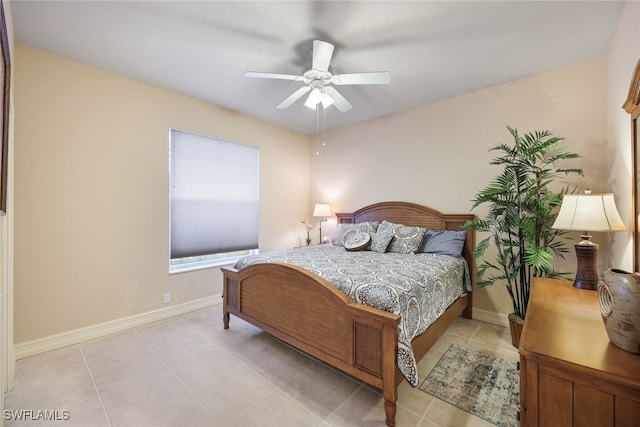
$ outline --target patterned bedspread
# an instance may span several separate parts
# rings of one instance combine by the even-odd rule
[[[370,251],[348,252],[342,247],[327,244],[254,255],[246,257],[236,263],[235,268],[239,269],[258,263],[281,262],[292,264],[302,267],[322,277],[348,296],[353,301],[401,315],[401,320],[398,330],[398,367],[408,382],[414,387],[418,386],[417,365],[410,344],[413,338],[425,331],[459,296],[471,289],[467,262],[463,259],[449,256],[423,253],[417,254],[380,253]]]

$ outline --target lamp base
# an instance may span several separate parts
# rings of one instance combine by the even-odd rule
[[[321,218],[319,222],[319,244],[321,244],[323,243],[322,238],[322,222],[327,221],[327,219],[325,218]]]
[[[588,240],[584,240],[574,245],[577,259],[577,271],[573,287],[590,290],[597,290],[598,283],[599,279],[597,271],[597,255],[599,245]]]

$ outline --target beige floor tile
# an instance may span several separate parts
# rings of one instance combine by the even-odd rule
[[[180,396],[186,394],[187,390],[179,380],[173,374],[163,361],[150,348],[142,352],[114,361],[101,364],[92,368],[92,374],[96,386],[113,427],[116,427],[132,418],[138,417],[150,410],[162,404],[176,399]]]
[[[89,371],[85,366],[85,369],[69,373],[61,372],[43,372],[42,369],[38,369],[43,375],[36,377],[29,375],[27,379],[18,378],[12,391],[5,395],[5,409],[12,410],[57,410],[97,396]]]
[[[445,334],[433,345],[432,349],[437,351],[443,353],[454,343],[464,346],[471,340],[465,337],[453,334]]]
[[[214,419],[197,401],[194,397],[189,394],[185,394],[172,401],[164,403],[160,406],[154,408],[135,418],[130,418],[122,421],[120,427],[216,427],[221,426]]]
[[[201,352],[198,356],[188,358],[181,360],[177,359],[171,360],[168,364],[173,373],[179,378],[188,389],[192,390],[205,388],[214,384],[222,383],[231,385],[234,373],[246,371],[255,375],[247,365],[233,357],[228,353],[220,349],[216,349],[209,352]],[[262,377],[257,379],[261,381]]]
[[[386,427],[385,421],[386,417],[384,409],[384,400],[381,395],[366,387],[361,387],[333,413],[326,420],[327,424],[333,427],[354,427],[358,426],[377,427]],[[407,409],[403,405],[398,405],[396,415],[396,425],[400,427],[412,427],[417,426],[420,421],[420,416]]]
[[[271,427],[314,427],[322,425],[323,421],[290,397],[279,391],[278,390],[251,406],[225,425],[229,427],[246,427],[250,426]]]
[[[308,408],[315,414],[324,420],[328,416],[332,413],[360,387],[358,383],[351,379],[331,369],[320,363],[316,363],[288,382],[282,388],[283,391]]]
[[[108,421],[103,407],[101,402],[96,395],[91,398],[77,403],[67,408],[69,417],[69,419],[63,423],[59,422],[52,422],[50,426],[79,427],[106,427],[110,425]]]
[[[404,380],[399,386],[398,391],[398,399],[397,404],[402,407],[409,409],[412,412],[422,417],[430,406],[432,401],[434,398],[430,395],[418,389],[411,386]],[[426,375],[421,378],[424,379]]]
[[[210,357],[216,357],[224,360],[234,358],[227,352],[204,336],[199,334],[194,331],[190,331],[190,333],[175,337],[168,336],[163,340],[159,334],[148,341],[149,345],[160,358],[170,365],[172,365],[176,362],[185,361],[195,359],[206,359]],[[146,340],[148,338],[143,335]]]
[[[196,328],[178,316],[174,318],[154,323],[150,325],[138,328],[137,330],[147,343],[151,347],[158,351],[170,345],[176,346],[189,345],[196,343],[210,343],[210,341]]]
[[[228,347],[229,351],[243,361],[255,371],[273,383],[278,387],[282,387],[285,383],[292,379],[317,362],[308,356],[284,344],[272,337],[264,333],[239,338],[230,343]]]
[[[37,355],[21,359],[16,362],[15,374],[16,384],[29,381],[35,378],[50,378],[53,382],[56,378],[80,371],[85,371],[87,367],[78,344]]]
[[[285,384],[282,388],[283,391],[311,410],[316,415],[323,419],[327,418],[334,411],[360,387],[359,383],[346,376],[331,369],[321,363],[316,363],[296,377]]]
[[[190,389],[193,394],[203,406],[221,425],[225,425],[240,413],[270,394],[276,391],[276,387],[245,366],[237,369],[221,370],[215,379],[205,386],[201,388]]]
[[[88,369],[85,375],[82,370],[74,372],[60,372],[47,370],[49,361],[58,356],[47,353],[35,357],[20,360],[17,364],[21,366],[20,372],[16,372],[16,378],[13,390],[4,395],[4,407],[5,411],[2,415],[5,427],[15,427],[43,425],[45,421],[37,420],[38,414],[32,412],[39,410],[54,410],[63,411],[65,405],[71,405],[75,402],[79,402],[92,397],[97,399],[97,395],[93,387]],[[71,394],[62,395],[61,390],[70,390]],[[43,361],[43,365],[38,365],[34,360]],[[49,353],[60,353],[57,351]]]
[[[4,414],[5,423],[5,427],[58,427],[62,426],[67,427],[109,427],[109,423],[97,395],[67,407],[58,407],[54,409],[47,408],[51,417],[49,420],[37,419],[33,419],[30,421],[16,421],[11,415],[7,421],[7,413]]]
[[[426,413],[419,427],[423,427],[435,425],[445,427],[494,427],[492,424],[480,418],[438,399],[434,399],[432,404]]]
[[[517,361],[519,358],[518,350],[512,345],[510,332],[508,327],[481,322],[476,332],[467,346],[468,348],[503,358],[509,360]]]
[[[166,405],[187,394],[186,388],[166,369],[157,369],[142,374],[119,379],[104,386],[100,387],[100,395],[104,406],[113,427],[120,427],[131,419],[140,417],[153,409]]]
[[[164,371],[169,370],[166,366],[160,359],[150,348],[145,351],[131,356],[99,365],[91,368],[92,375],[99,392],[108,387],[114,388],[113,384],[123,381],[128,382],[133,378],[153,372]]]
[[[446,331],[445,334],[449,335],[451,334],[456,335],[462,338],[471,338],[477,330],[482,323],[480,321],[472,319],[467,319],[463,317],[459,317]]]
[[[139,334],[134,330],[128,330],[128,331],[89,341],[80,344],[81,349],[89,367],[93,367],[105,363],[116,361],[124,357],[133,356],[140,352],[148,350],[148,346]]]
[[[266,351],[270,351],[270,349],[281,345],[281,343],[261,330],[257,330],[252,333],[247,333],[232,340],[230,340],[225,348],[230,349],[235,353],[237,353],[242,357],[249,360],[255,359],[255,356],[261,354]]]
[[[509,328],[497,325],[482,322],[479,326],[476,332],[472,338],[472,341],[484,343],[490,345],[503,345],[511,342],[511,338]]]
[[[202,330],[212,327],[217,327],[221,329],[223,328],[222,315],[222,305],[220,304],[214,306],[205,308],[181,315],[178,317],[195,328]]]

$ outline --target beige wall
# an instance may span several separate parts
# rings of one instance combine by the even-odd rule
[[[633,220],[631,124],[630,115],[623,110],[622,106],[627,97],[633,72],[637,62],[640,58],[640,2],[627,2],[608,55],[608,72],[607,76],[608,92],[607,166],[609,173],[609,190],[616,195],[616,203],[622,218],[626,223],[628,232],[611,233],[611,250],[609,254],[609,266],[629,271],[633,270],[633,238],[632,230]]]
[[[511,142],[506,125],[519,129],[522,133],[535,130],[547,130],[566,138],[568,148],[584,156],[573,165],[584,168],[586,177],[577,182],[596,191],[606,190],[607,174],[605,161],[606,119],[606,60],[598,59],[422,106],[397,114],[332,132],[326,136],[327,145],[312,160],[312,200],[329,202],[337,211],[348,212],[370,203],[388,200],[410,201],[428,205],[446,213],[469,213],[473,196],[499,172],[488,163],[494,156],[487,150],[499,142]],[[479,290],[474,297],[474,306],[489,313],[512,313],[511,303],[502,285]],[[558,264],[564,270],[575,271],[575,258],[572,249],[567,265]],[[486,212],[479,208],[473,212],[480,216]]]
[[[263,251],[293,246],[300,243],[300,219],[309,216],[310,138],[218,107],[18,44],[15,59],[15,236],[15,342],[19,343],[164,307],[162,303],[163,292],[170,292],[172,305],[221,293],[221,276],[218,269],[172,275],[168,275],[168,132],[171,127],[260,146],[260,244]]]
[[[498,171],[488,164],[492,156],[487,149],[499,142],[509,142],[506,124],[526,131],[547,129],[567,139],[568,147],[584,156],[576,165],[585,169],[586,177],[577,183],[598,191],[610,190],[611,160],[605,162],[607,131],[607,60],[598,59],[441,101],[329,133],[319,156],[311,156],[310,138],[220,108],[18,44],[16,54],[16,146],[15,343],[19,343],[163,307],[162,293],[171,292],[174,304],[220,293],[220,276],[217,269],[171,276],[167,275],[168,229],[168,151],[167,130],[173,127],[261,146],[261,250],[273,250],[302,243],[303,229],[297,221],[308,216],[314,202],[329,202],[335,211],[351,211],[369,203],[387,200],[402,200],[426,204],[448,213],[469,212],[472,198]],[[509,314],[512,306],[502,286],[477,291],[474,305],[487,313]],[[558,266],[565,270],[576,270],[572,252],[567,262]],[[601,250],[600,269],[607,267],[608,250]],[[328,236],[335,228],[335,219],[325,225]]]

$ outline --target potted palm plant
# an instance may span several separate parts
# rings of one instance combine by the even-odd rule
[[[478,193],[473,201],[472,209],[485,204],[489,208],[485,218],[467,221],[464,225],[465,229],[488,233],[488,237],[481,240],[474,250],[474,257],[483,259],[478,268],[479,288],[499,282],[504,283],[513,303],[513,313],[509,315],[513,345],[517,347],[528,304],[532,279],[537,276],[556,277],[567,274],[555,272],[552,267],[553,256],[563,257],[568,250],[562,237],[566,232],[551,228],[564,195],[568,190],[553,191],[550,186],[554,179],[562,175],[576,174],[583,175],[582,169],[557,167],[559,162],[580,157],[579,155],[565,150],[563,146],[564,138],[554,136],[548,131],[537,131],[520,135],[516,129],[507,127],[513,139],[513,144],[498,144],[489,150],[499,153],[489,164],[503,167],[502,171],[483,189]],[[483,257],[486,251],[492,244],[496,249],[496,259],[488,259]]]

